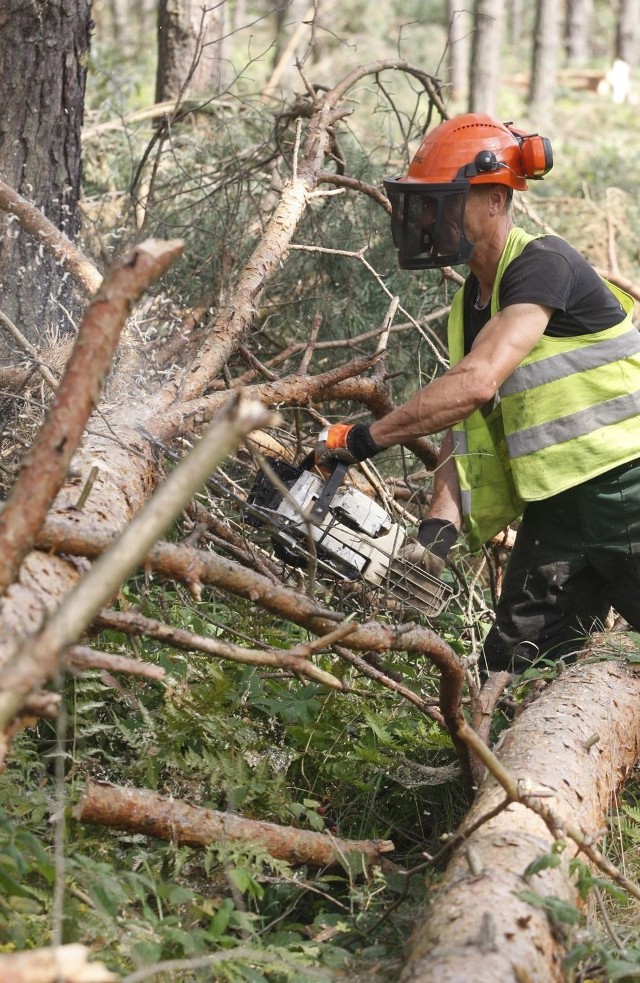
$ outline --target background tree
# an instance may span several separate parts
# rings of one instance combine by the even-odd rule
[[[0,174],[9,185],[38,207],[56,227],[73,240],[78,230],[78,203],[81,191],[81,131],[90,36],[90,0],[52,0],[44,5],[34,0],[2,0],[0,7],[0,75],[4,108],[0,125]],[[69,330],[77,312],[73,286],[47,251],[40,248],[12,217],[0,216],[0,289],[4,314],[21,326],[22,333],[34,343],[50,328],[55,332]],[[3,332],[0,347],[7,353],[7,335]]]
[[[529,94],[529,104],[532,117],[543,126],[548,122],[553,105],[557,81],[557,64],[561,11],[555,0],[537,0],[530,87]]]
[[[486,113],[496,115],[500,81],[502,36],[503,28],[504,0],[475,0],[473,11],[473,30],[469,82],[469,111]]]
[[[222,50],[224,30],[224,4],[207,6],[194,0],[158,0],[158,62],[156,82],[156,102],[162,102],[182,96],[210,96],[217,92],[221,84],[222,74]]]
[[[615,45],[615,58],[622,60],[630,66],[636,66],[638,57],[638,38],[640,19],[640,0],[619,0]]]
[[[448,0],[446,8],[448,30],[447,43],[447,53],[448,81],[451,87],[450,92],[450,98],[456,102],[461,100],[466,96],[468,80],[469,44],[471,25],[467,10],[462,8],[458,0]]]
[[[589,48],[590,22],[593,6],[592,0],[568,0],[566,7],[565,30],[565,47],[568,65],[583,66],[588,62],[590,53]]]

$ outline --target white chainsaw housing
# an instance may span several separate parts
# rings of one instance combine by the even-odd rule
[[[450,587],[424,570],[419,564],[409,564],[399,558],[407,536],[404,529],[374,500],[348,485],[339,487],[334,494],[324,517],[318,521],[309,515],[323,488],[323,481],[310,471],[303,471],[276,508],[278,538],[287,547],[298,552],[302,549],[310,558],[313,554],[309,538],[323,558],[330,559],[332,570],[344,579],[362,579],[375,587],[386,590],[389,596],[402,606],[431,617],[438,615],[446,605],[453,593]]]

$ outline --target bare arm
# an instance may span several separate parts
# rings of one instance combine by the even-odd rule
[[[462,514],[460,490],[453,452],[453,433],[448,429],[441,445],[438,464],[434,473],[434,485],[427,517],[440,519],[451,522],[459,532],[462,524]]]
[[[413,438],[439,432],[468,417],[472,412],[492,399],[499,387],[542,337],[552,312],[552,308],[533,304],[520,304],[507,307],[492,317],[479,334],[470,353],[443,375],[422,389],[407,402],[372,424],[370,428],[371,436],[380,447],[386,448]]]

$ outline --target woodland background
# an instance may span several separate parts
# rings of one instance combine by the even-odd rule
[[[0,0],[0,204],[4,234],[0,246],[0,476],[5,502],[0,518],[0,725],[3,731],[0,813],[0,979],[12,981],[191,980],[625,980],[640,976],[638,860],[638,639],[614,619],[575,669],[547,662],[480,695],[477,662],[508,550],[506,541],[473,557],[461,542],[448,575],[455,599],[433,623],[393,609],[384,594],[334,582],[315,568],[291,573],[271,554],[269,533],[250,524],[244,504],[265,452],[300,462],[323,423],[379,415],[447,367],[443,326],[460,271],[409,273],[397,269],[381,178],[403,172],[425,129],[457,111],[486,111],[551,137],[556,163],[552,173],[516,201],[517,220],[532,231],[553,230],[572,240],[598,269],[638,296],[638,2],[479,2],[463,10],[448,2],[224,2],[206,7],[183,0]],[[352,477],[412,530],[427,499],[438,437],[388,452]]]

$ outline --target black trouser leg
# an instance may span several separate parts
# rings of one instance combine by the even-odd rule
[[[586,637],[601,624],[612,606],[634,627],[640,629],[640,467],[619,475],[602,478],[579,486],[545,501],[528,504],[506,572],[503,591],[496,610],[496,621],[485,641],[484,651],[487,669],[520,672],[539,658],[569,658],[581,648]]]

